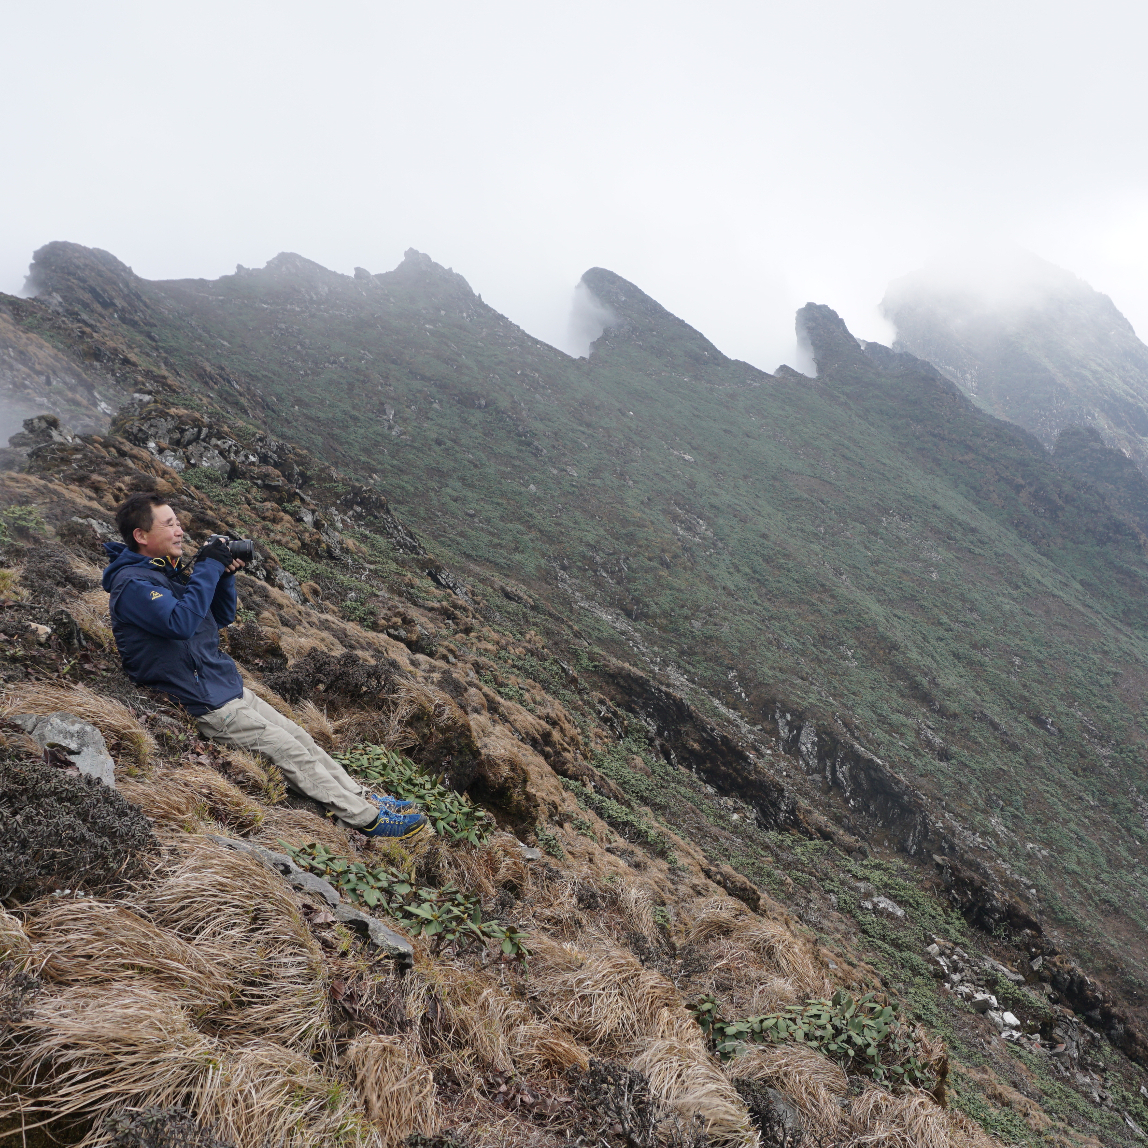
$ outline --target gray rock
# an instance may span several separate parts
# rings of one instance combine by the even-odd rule
[[[114,761],[108,752],[103,735],[94,725],[66,712],[57,712],[49,715],[14,715],[11,720],[28,732],[41,748],[54,748],[66,754],[78,768],[82,775],[96,778],[110,788],[115,788]]]
[[[1143,1139],[1148,1138],[1143,1130],[1131,1116],[1127,1113],[1123,1113],[1123,1118],[1126,1124],[1129,1128],[1138,1138]]]
[[[410,967],[413,963],[413,948],[410,941],[388,927],[378,920],[345,904],[341,904],[332,911],[336,919],[354,929],[369,943],[389,956],[401,967]]]
[[[1009,980],[1010,982],[1019,984],[1024,982],[1024,977],[991,958],[985,958],[982,963],[985,969],[995,972]]]
[[[981,992],[974,994],[970,1003],[972,1008],[978,1013],[982,1014],[987,1012],[991,1009],[996,1009],[998,1005],[997,1000],[993,994]]]
[[[300,868],[287,855],[272,851],[253,843],[208,833],[208,838],[227,848],[252,856],[281,875],[293,888],[320,896],[329,904],[336,920],[351,927],[369,944],[391,957],[397,966],[407,969],[413,965],[413,947],[409,941],[376,919],[352,907],[343,901],[336,889],[327,881]]]
[[[1002,1020],[1005,1026],[1009,1028],[1019,1028],[1021,1024],[1020,1020],[1010,1011],[1005,1011],[1002,1015]]]
[[[890,898],[880,895],[873,898],[873,903],[876,910],[898,919],[904,919],[906,915],[905,910]]]
[[[521,846],[521,854],[522,858],[527,861],[540,861],[542,858],[542,851],[534,847]]]
[[[1005,1026],[1002,1013],[995,1009],[990,1008],[985,1014],[999,1030],[1003,1030]]]
[[[210,839],[232,850],[244,853],[255,858],[284,877],[293,888],[318,895],[334,908],[341,904],[341,897],[332,885],[323,879],[300,868],[287,855],[272,851],[253,843],[216,835],[207,834]]]

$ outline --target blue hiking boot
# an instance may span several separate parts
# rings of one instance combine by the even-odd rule
[[[363,794],[366,799],[379,807],[381,812],[398,813],[404,813],[418,808],[416,802],[397,798],[391,795],[368,791]]]
[[[396,839],[404,839],[412,836],[428,823],[427,818],[421,813],[392,813],[381,809],[375,821],[367,826],[358,828],[358,832],[369,837]]]

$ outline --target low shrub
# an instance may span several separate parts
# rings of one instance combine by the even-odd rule
[[[0,901],[24,901],[51,890],[63,888],[103,891],[143,873],[149,858],[160,850],[149,821],[137,807],[97,780],[34,761],[8,758],[0,758]]]
[[[728,1059],[746,1044],[791,1041],[808,1044],[852,1073],[862,1074],[882,1083],[905,1084],[929,1090],[935,1088],[944,1074],[943,1061],[922,1045],[919,1029],[915,1031],[898,1019],[896,1008],[880,995],[872,992],[858,998],[840,990],[829,999],[808,1000],[804,1005],[790,1005],[781,1012],[731,1021],[720,1017],[720,1003],[712,996],[705,996],[690,1010],[723,1059]]]
[[[616,800],[598,794],[578,781],[566,778],[560,778],[562,785],[573,793],[582,806],[593,811],[627,841],[643,845],[659,856],[667,856],[671,853],[670,842],[667,836],[639,815],[628,809]]]
[[[266,675],[266,684],[287,701],[293,704],[303,699],[317,696],[353,702],[374,698],[391,691],[394,679],[392,669],[384,663],[372,664],[365,662],[352,652],[348,651],[337,657],[316,647],[309,650],[287,669]]]

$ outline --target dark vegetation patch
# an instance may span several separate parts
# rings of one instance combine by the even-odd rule
[[[187,1112],[181,1109],[148,1107],[138,1112],[125,1111],[111,1115],[105,1120],[104,1127],[109,1148],[232,1148],[228,1143],[217,1138],[212,1129],[203,1127]]]
[[[22,902],[54,889],[67,888],[98,892],[114,888],[145,871],[148,858],[158,852],[158,843],[144,814],[115,791],[92,779],[32,760],[2,756],[0,766],[0,902]]]
[[[394,684],[394,670],[386,663],[368,664],[350,651],[337,657],[317,648],[312,648],[287,669],[266,676],[267,684],[282,697],[293,704],[298,701],[317,697],[345,702],[359,702],[369,700],[390,692]]]
[[[34,600],[54,599],[62,588],[82,593],[95,588],[97,584],[95,580],[73,569],[69,552],[65,547],[56,543],[45,543],[28,550],[24,556],[21,583]]]

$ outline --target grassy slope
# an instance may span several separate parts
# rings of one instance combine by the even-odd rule
[[[510,575],[563,611],[573,590],[606,609],[578,612],[578,624],[594,644],[687,676],[756,725],[770,719],[775,701],[824,718],[843,714],[862,741],[948,805],[1031,887],[1048,923],[1099,941],[1141,938],[1148,918],[1140,876],[1145,836],[1137,801],[1146,784],[1139,723],[1145,667],[1143,561],[1135,538],[1112,518],[1095,492],[1056,473],[1033,441],[978,413],[949,386],[903,363],[874,364],[842,343],[815,381],[794,375],[772,377],[730,360],[635,289],[600,273],[596,287],[619,312],[619,329],[600,341],[590,361],[574,361],[530,338],[472,296],[461,279],[414,256],[390,274],[355,281],[285,256],[263,271],[207,282],[141,284],[162,352],[191,371],[206,358],[261,388],[267,427],[380,484],[407,519],[433,537],[441,559]],[[1128,948],[1129,974],[1144,982],[1135,947]]]

